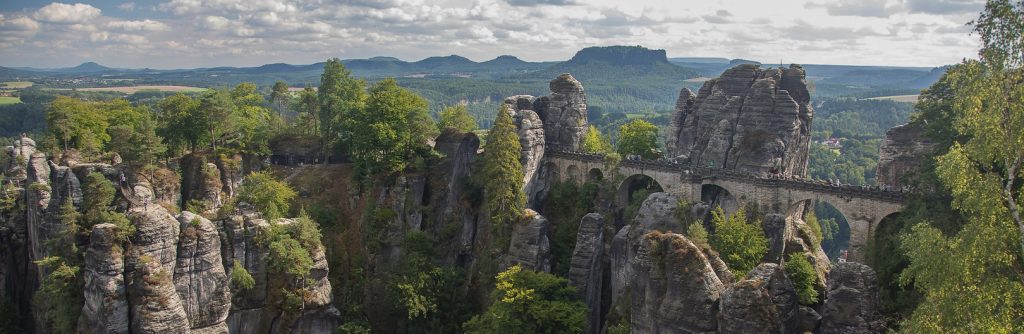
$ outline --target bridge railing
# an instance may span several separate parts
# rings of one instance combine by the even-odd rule
[[[862,186],[844,185],[834,185],[821,181],[802,179],[766,177],[753,173],[735,170],[708,167],[695,165],[688,163],[681,163],[665,160],[649,160],[623,159],[618,166],[688,174],[691,180],[698,181],[707,178],[718,178],[737,181],[765,186],[793,188],[803,190],[839,193],[840,195],[870,198],[896,202],[903,202],[905,193],[896,191],[890,191]],[[544,153],[547,157],[568,159],[577,161],[596,162],[604,161],[604,155],[600,154],[580,152],[549,150]]]

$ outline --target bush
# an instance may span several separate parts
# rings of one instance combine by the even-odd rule
[[[686,235],[694,244],[699,246],[704,247],[709,245],[708,235],[707,231],[701,223],[693,223],[695,224],[690,224],[686,231]]]
[[[575,289],[568,285],[568,280],[547,273],[524,270],[518,264],[497,275],[496,289],[491,296],[495,301],[484,314],[476,316],[465,323],[463,327],[466,333],[582,333],[586,322],[586,305],[577,300]]]
[[[239,261],[235,260],[233,264],[232,272],[231,277],[231,282],[233,286],[239,289],[244,290],[249,290],[253,288],[255,284],[255,280],[248,271],[243,267]]]
[[[818,277],[816,271],[808,260],[801,254],[792,254],[785,263],[785,272],[792,282],[796,290],[798,297],[800,303],[806,305],[817,303],[818,299],[818,292],[815,287]]]
[[[252,205],[262,213],[265,219],[270,220],[283,217],[290,209],[290,202],[296,197],[296,192],[283,182],[276,180],[269,172],[257,172],[248,176],[243,182],[238,191],[238,200]]]
[[[767,252],[767,240],[759,223],[755,224],[748,223],[744,210],[740,210],[736,213],[727,217],[723,210],[719,207],[713,213],[713,223],[716,231],[711,237],[710,242],[712,247],[717,250],[724,260],[738,277],[742,277],[750,270],[757,266]]]

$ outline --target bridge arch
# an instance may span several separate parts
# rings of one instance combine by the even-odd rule
[[[616,207],[620,208],[624,208],[636,200],[643,200],[635,197],[641,194],[645,197],[652,193],[661,192],[665,189],[659,182],[649,175],[643,174],[635,174],[623,180],[618,186],[616,196]]]
[[[742,206],[740,202],[734,194],[734,193],[722,185],[711,183],[704,183],[701,185],[700,196],[700,201],[707,203],[710,210],[720,207],[727,213],[736,213]]]
[[[584,180],[581,176],[580,167],[574,164],[572,164],[568,166],[567,165],[564,177],[568,180],[575,182],[581,182]]]
[[[588,173],[588,181],[594,182],[598,182],[603,180],[604,179],[604,175],[603,171],[599,168],[592,168]]]

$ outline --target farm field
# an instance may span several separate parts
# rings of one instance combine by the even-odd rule
[[[21,102],[20,98],[16,97],[0,97],[0,105],[3,105],[16,104]]]
[[[32,82],[24,81],[12,81],[10,82],[0,82],[0,89],[22,89],[27,88],[32,86],[33,84]]]
[[[95,92],[118,92],[126,94],[133,94],[140,91],[155,91],[178,92],[188,93],[205,91],[207,89],[198,87],[184,86],[162,85],[141,85],[137,86],[107,87],[83,88],[77,88],[78,91]]]
[[[915,94],[916,95],[905,95],[889,96],[877,97],[867,98],[867,100],[891,100],[897,102],[904,102],[915,103],[919,100],[919,95]]]

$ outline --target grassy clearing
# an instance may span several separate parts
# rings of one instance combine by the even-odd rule
[[[118,92],[126,94],[133,94],[141,91],[144,92],[148,91],[151,92],[177,92],[188,93],[201,92],[207,90],[204,88],[185,86],[155,85],[141,85],[137,86],[109,87],[82,88],[78,88],[77,91],[94,92]]]
[[[20,98],[16,97],[0,97],[0,105],[5,105],[21,103],[21,102]]]
[[[32,86],[33,84],[32,82],[24,81],[13,81],[11,82],[0,82],[0,89],[22,89],[27,88]]]
[[[877,97],[867,98],[867,100],[891,100],[897,102],[902,102],[915,103],[919,100],[919,95],[907,95],[889,96]]]

